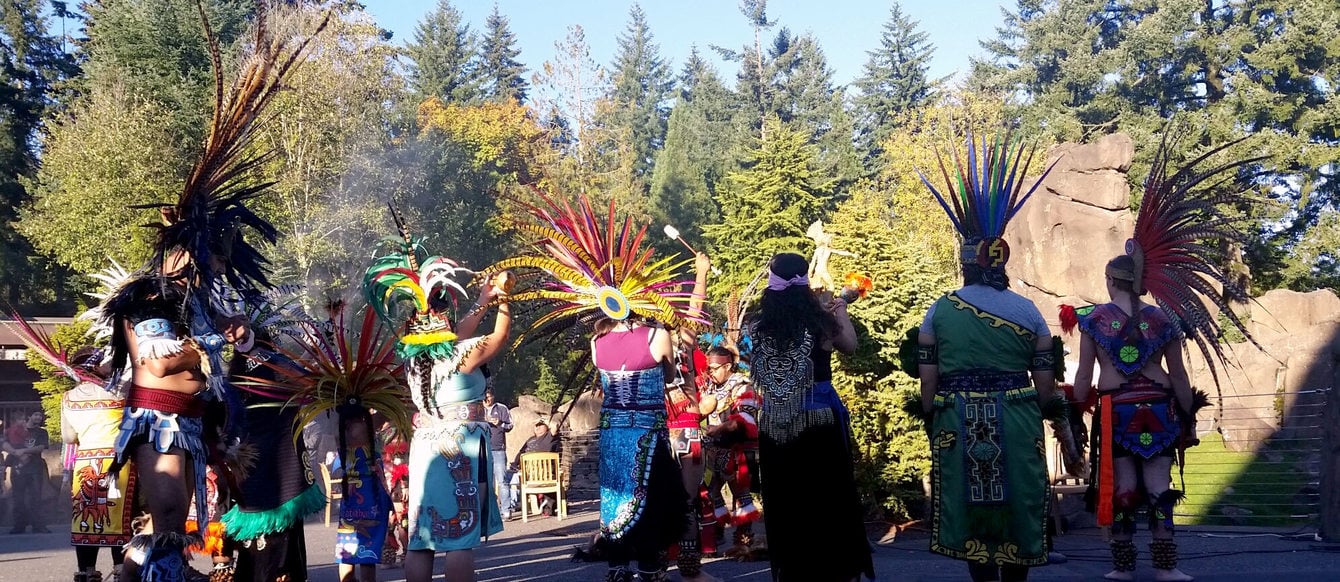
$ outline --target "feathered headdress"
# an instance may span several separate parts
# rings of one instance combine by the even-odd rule
[[[1248,300],[1247,293],[1222,272],[1224,257],[1218,244],[1221,240],[1246,242],[1246,231],[1234,227],[1242,220],[1222,213],[1225,206],[1257,204],[1240,182],[1238,169],[1266,158],[1261,156],[1221,164],[1204,171],[1195,169],[1211,157],[1241,142],[1244,138],[1212,148],[1174,172],[1168,168],[1171,147],[1176,139],[1171,128],[1164,135],[1146,180],[1132,238],[1126,242],[1126,252],[1134,261],[1134,273],[1109,268],[1106,273],[1114,278],[1131,281],[1136,295],[1151,294],[1159,306],[1199,347],[1217,384],[1217,372],[1214,360],[1226,361],[1218,339],[1222,331],[1220,323],[1208,310],[1204,298],[1209,299],[1228,320],[1254,344],[1260,347],[1225,299],[1243,302]],[[1223,292],[1213,287],[1218,282]]]
[[[9,320],[0,319],[0,323],[12,332],[30,349],[59,370],[61,374],[79,383],[102,384],[106,379],[94,371],[102,359],[103,350],[96,350],[83,361],[70,361],[73,355],[54,342],[46,332],[33,326],[11,307]]]
[[[309,44],[328,24],[329,14],[310,35],[281,39],[270,35],[263,7],[257,17],[251,53],[229,90],[225,92],[220,50],[201,5],[200,7],[215,77],[214,110],[204,147],[175,203],[154,205],[162,210],[163,224],[153,225],[158,231],[152,264],[157,271],[174,253],[184,253],[196,277],[187,277],[188,297],[196,294],[197,285],[211,290],[221,278],[234,288],[268,287],[266,260],[258,249],[240,235],[243,228],[249,228],[268,244],[276,241],[277,231],[270,223],[247,208],[246,203],[264,193],[273,183],[256,180],[254,172],[273,155],[273,151],[256,151],[252,146],[262,116]]]
[[[394,354],[394,335],[378,322],[377,317],[371,310],[365,310],[357,327],[347,326],[343,310],[336,310],[328,330],[306,323],[300,323],[295,326],[307,332],[294,349],[277,343],[266,346],[282,357],[267,360],[261,363],[271,374],[241,377],[234,385],[263,396],[302,406],[296,422],[301,427],[324,413],[346,406],[373,408],[385,414],[395,427],[406,435],[411,428],[407,402],[409,395],[403,380],[403,371]]]
[[[991,139],[984,137],[976,144],[970,131],[966,137],[966,157],[961,157],[957,148],[951,145],[950,150],[955,170],[952,177],[938,148],[935,155],[946,187],[943,195],[919,170],[918,174],[948,215],[955,229],[963,239],[960,255],[961,263],[981,268],[986,283],[998,288],[1006,287],[1004,267],[1009,258],[1010,250],[1002,237],[1006,226],[1038,188],[1054,166],[1054,161],[1027,191],[1023,192],[1023,186],[1036,149],[1025,146],[1008,131]]]
[[[408,332],[400,337],[397,354],[407,359],[424,354],[437,358],[450,358],[454,350],[455,335],[445,306],[437,305],[438,300],[449,299],[452,308],[467,291],[452,278],[473,273],[442,256],[428,256],[421,241],[413,237],[400,213],[392,206],[390,210],[400,235],[399,239],[388,239],[398,250],[375,260],[365,273],[363,291],[367,301],[385,321],[397,328],[407,319],[398,313],[406,303],[414,310],[408,318]]]
[[[80,314],[77,319],[90,321],[91,327],[87,333],[97,341],[109,341],[113,333],[114,322],[104,313],[103,304],[134,277],[131,272],[127,270],[114,260],[109,260],[111,265],[103,270],[90,276],[100,283],[98,290],[85,294],[97,300],[97,305]]]
[[[518,336],[517,343],[528,337],[547,336],[576,326],[588,327],[601,316],[620,321],[636,315],[656,320],[672,327],[704,328],[709,324],[701,311],[690,306],[690,294],[681,289],[692,281],[680,280],[680,272],[693,261],[673,257],[655,260],[651,249],[642,246],[647,226],[635,227],[630,216],[620,224],[612,201],[606,217],[598,217],[587,198],[582,196],[575,207],[537,191],[542,207],[514,200],[531,220],[514,220],[511,225],[516,231],[536,237],[535,252],[503,260],[482,271],[478,277],[486,277],[505,270],[519,270],[524,276],[540,274],[538,284],[502,299],[511,302],[538,301],[549,311],[537,319],[527,332]]]

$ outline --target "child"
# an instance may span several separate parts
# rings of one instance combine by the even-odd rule
[[[380,460],[371,437],[371,417],[368,411],[359,405],[341,405],[338,411],[342,425],[341,437],[341,449],[345,456],[344,465],[343,494],[336,544],[336,558],[341,582],[376,582],[376,566],[381,560],[392,504],[384,484]]]
[[[408,499],[408,442],[392,434],[390,440],[385,442],[383,452],[383,461],[386,467],[385,472],[386,487],[390,494],[393,505],[382,558],[383,568],[395,567],[397,559],[403,560],[408,545],[408,519],[406,503]]]

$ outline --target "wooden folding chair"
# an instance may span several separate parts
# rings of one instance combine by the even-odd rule
[[[327,496],[327,503],[325,509],[325,526],[329,528],[331,521],[331,507],[334,501],[342,499],[342,478],[332,478],[329,467],[324,463],[320,463],[320,469],[322,478]]]
[[[537,452],[523,454],[520,458],[520,466],[519,489],[523,522],[527,522],[529,515],[528,494],[552,493],[556,494],[556,516],[560,521],[567,516],[562,484],[562,473],[560,455],[556,453]]]

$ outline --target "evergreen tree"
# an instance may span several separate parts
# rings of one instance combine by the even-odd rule
[[[671,112],[664,148],[658,156],[651,183],[651,213],[655,221],[677,226],[686,240],[696,248],[702,248],[702,228],[719,220],[715,199],[717,190],[727,171],[735,166],[730,153],[736,131],[733,121],[734,109],[729,90],[723,85],[714,68],[701,58],[695,47],[684,65],[679,78],[676,105]],[[661,240],[664,251],[677,252],[677,242]]]
[[[462,18],[460,12],[447,0],[439,0],[437,7],[419,22],[414,35],[414,41],[406,46],[406,52],[412,62],[410,66],[410,80],[413,91],[420,100],[436,96],[446,102],[468,103],[480,97],[480,80],[477,69],[475,48],[476,38]]]
[[[903,13],[900,4],[894,2],[880,38],[880,48],[868,52],[869,58],[864,66],[863,75],[853,83],[861,91],[855,100],[860,121],[858,141],[869,162],[882,152],[881,144],[896,127],[894,123],[902,113],[922,108],[934,100],[937,88],[944,80],[929,78],[929,66],[935,46],[927,42],[928,34],[918,29],[918,23]]]
[[[208,119],[212,116],[215,80],[199,9],[195,0],[127,0],[116,2],[88,2],[86,8],[85,40],[82,44],[85,75],[79,86],[83,94],[124,89],[132,100],[148,100],[161,107],[168,116],[164,121],[174,136],[171,146],[183,152],[185,156],[161,156],[157,163],[172,164],[184,175],[205,140]],[[220,46],[232,57],[238,48],[234,45],[245,32],[256,9],[256,2],[249,0],[207,0],[202,3],[212,31]]]
[[[64,288],[65,270],[36,255],[32,247],[14,228],[18,209],[29,201],[30,194],[19,179],[32,177],[37,168],[39,155],[34,146],[44,121],[60,104],[62,83],[79,72],[73,56],[65,51],[59,39],[48,32],[46,19],[37,0],[15,0],[0,8],[0,44],[6,48],[0,56],[0,246],[0,297],[25,312],[44,312],[51,309],[67,312],[73,308],[72,296]]]
[[[495,100],[513,99],[519,102],[525,102],[529,85],[525,77],[526,67],[516,59],[520,54],[520,49],[516,48],[517,37],[510,29],[508,19],[500,13],[496,3],[485,25],[485,33],[480,44],[479,67],[479,75],[483,83],[482,91],[485,98]]]
[[[1265,151],[1272,159],[1246,171],[1257,175],[1263,192],[1283,203],[1280,210],[1256,214],[1260,237],[1246,249],[1246,258],[1264,288],[1283,284],[1300,291],[1327,285],[1340,290],[1340,254],[1333,243],[1340,242],[1340,221],[1332,218],[1340,205],[1340,180],[1336,180],[1334,160],[1340,157],[1340,143],[1328,107],[1333,110],[1340,71],[1340,21],[1327,3],[1274,1],[1208,3],[1177,0],[1153,0],[1138,10],[1100,0],[1019,0],[995,38],[982,44],[991,58],[974,63],[971,87],[1025,97],[1015,113],[1026,125],[1060,139],[1085,140],[1118,130],[1133,135],[1140,157],[1148,159],[1165,133],[1167,121],[1177,115],[1192,132],[1174,155],[1186,159],[1209,145],[1249,135],[1253,138],[1229,154],[1244,158]],[[1230,263],[1240,254],[1237,248],[1225,247]],[[1145,167],[1137,163],[1134,173],[1137,183]]]
[[[825,203],[822,193],[813,186],[816,176],[813,165],[816,153],[802,132],[783,124],[775,117],[766,120],[762,137],[746,155],[741,169],[729,175],[716,195],[722,218],[720,223],[707,226],[705,232],[711,253],[723,273],[713,279],[713,292],[719,296],[743,287],[761,270],[772,255],[787,251],[801,252],[809,243],[805,236],[808,225],[818,218]]]
[[[753,42],[736,51],[715,45],[710,45],[724,60],[741,63],[737,76],[737,93],[740,99],[750,106],[742,110],[753,112],[743,121],[754,131],[763,131],[764,122],[771,113],[772,91],[768,71],[770,63],[763,45],[763,33],[776,25],[776,21],[767,19],[767,0],[740,0],[740,11],[749,23],[753,33]]]
[[[630,10],[628,25],[617,41],[617,53],[610,68],[612,84],[606,98],[609,102],[596,122],[605,130],[609,138],[628,146],[633,177],[649,182],[657,151],[663,147],[669,113],[668,103],[674,83],[668,67],[660,55],[647,22],[645,12],[635,3]]]
[[[855,133],[853,117],[848,113],[845,92],[836,89],[832,82],[832,71],[820,46],[812,35],[794,37],[784,28],[775,40],[772,51],[772,69],[775,100],[770,111],[785,122],[791,123],[808,135],[810,142],[817,146],[816,175],[825,177],[823,181],[816,181],[815,187],[828,194],[839,194],[864,173],[853,141]]]

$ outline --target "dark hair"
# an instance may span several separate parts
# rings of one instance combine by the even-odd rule
[[[988,270],[981,267],[974,263],[963,263],[961,266],[961,272],[963,279],[965,285],[986,285],[994,287],[1001,290],[1009,288],[1009,276],[1004,266],[991,270],[999,274],[999,277],[987,277]]]
[[[637,315],[633,315],[624,320],[615,320],[601,314],[600,316],[593,324],[593,339],[601,337],[611,332],[617,326],[622,323],[626,323],[631,326],[634,325],[648,325],[646,326],[659,325],[654,320],[650,320]]]
[[[736,354],[728,348],[721,346],[713,346],[704,354],[708,357],[717,356],[722,356],[730,358],[733,362],[737,358]]]
[[[1121,331],[1121,336],[1129,340],[1134,340],[1139,331],[1141,316],[1137,294],[1135,293],[1133,281],[1114,277],[1108,274],[1108,278],[1112,279],[1113,287],[1129,294],[1130,301],[1129,305],[1130,311],[1130,316],[1125,323]],[[1129,255],[1123,254],[1112,258],[1106,265],[1107,269],[1120,270],[1134,274],[1135,268],[1134,258]]]
[[[805,332],[809,332],[816,342],[836,334],[837,325],[831,314],[824,310],[813,291],[804,285],[793,285],[781,290],[765,290],[759,302],[759,311],[751,318],[757,334],[777,338],[784,345],[792,345],[800,340]],[[807,275],[809,262],[802,256],[794,253],[779,253],[773,257],[769,264],[770,272],[780,278],[787,279]]]

